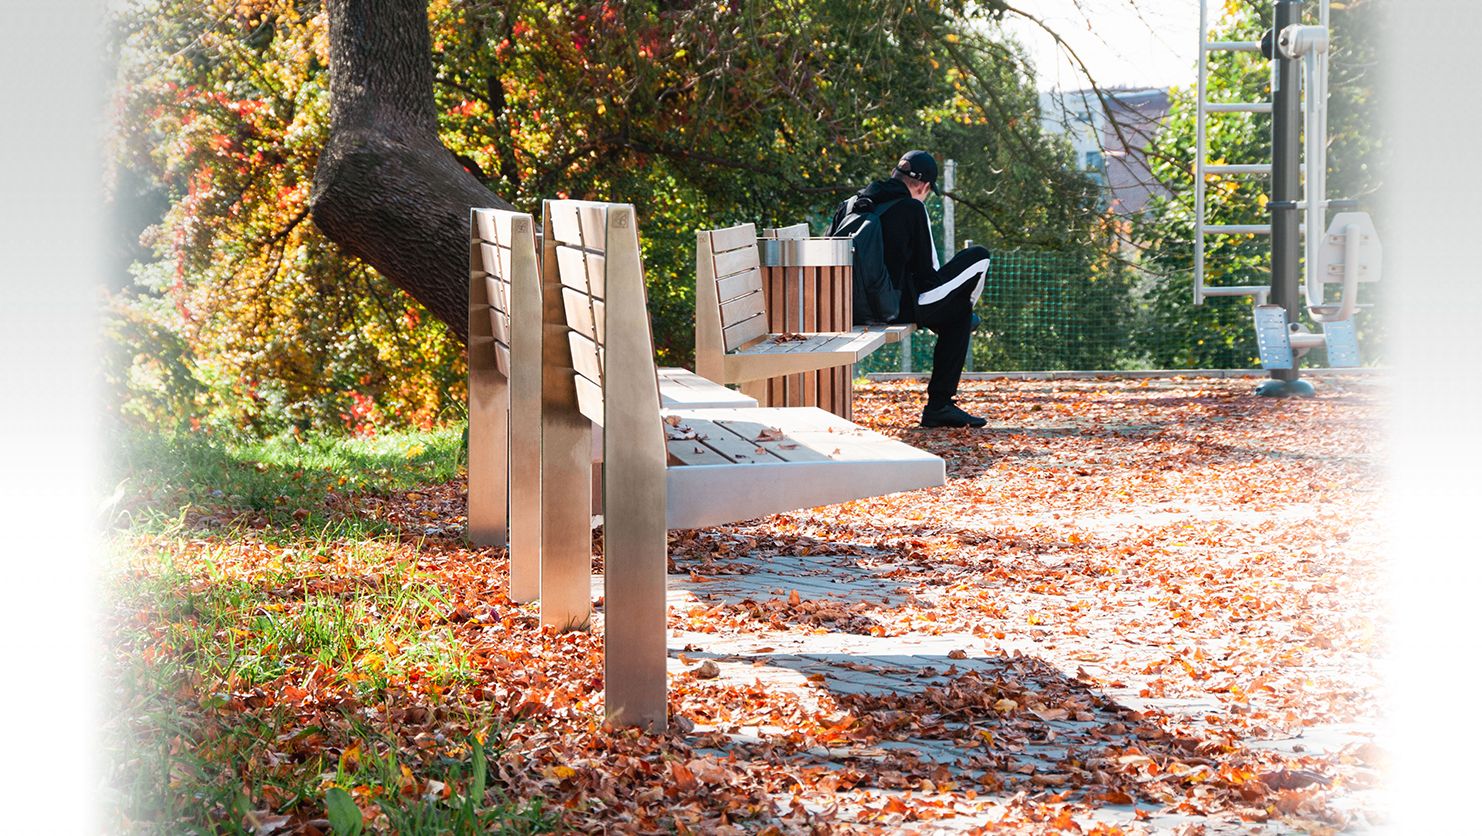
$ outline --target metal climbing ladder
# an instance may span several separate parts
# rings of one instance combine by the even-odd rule
[[[1330,0],[1319,1],[1319,25],[1303,25],[1301,0],[1276,0],[1273,26],[1262,41],[1209,41],[1208,0],[1200,0],[1200,36],[1196,114],[1195,254],[1194,301],[1199,305],[1208,296],[1251,296],[1260,358],[1274,378],[1257,393],[1270,395],[1311,394],[1312,386],[1299,382],[1297,360],[1311,348],[1326,347],[1330,366],[1357,366],[1359,358],[1354,322],[1358,283],[1379,281],[1383,252],[1371,219],[1350,200],[1330,200],[1327,195],[1326,158]],[[1224,234],[1259,234],[1271,236],[1271,283],[1267,286],[1210,286],[1205,283],[1205,237]],[[1273,114],[1272,161],[1267,163],[1213,164],[1208,159],[1208,116],[1241,112]],[[1258,52],[1273,63],[1270,102],[1225,103],[1208,101],[1209,58],[1213,53]],[[1268,177],[1271,224],[1208,224],[1207,175],[1263,175]],[[1304,303],[1306,316],[1323,327],[1322,333],[1312,333],[1298,319]],[[1337,300],[1327,300],[1326,286],[1341,285]],[[1328,210],[1339,210],[1329,227]]]
[[[1272,162],[1228,164],[1211,164],[1208,158],[1207,120],[1209,116],[1236,113],[1272,113],[1273,102],[1209,102],[1208,96],[1209,61],[1212,54],[1239,52],[1262,52],[1261,41],[1209,41],[1208,0],[1200,0],[1200,17],[1198,75],[1196,98],[1196,150],[1194,260],[1193,294],[1195,305],[1202,304],[1206,297],[1233,296],[1255,296],[1255,304],[1264,304],[1271,288],[1267,285],[1210,286],[1205,283],[1205,237],[1215,235],[1248,234],[1271,235],[1271,224],[1208,224],[1207,175],[1249,175],[1270,177],[1272,170]]]

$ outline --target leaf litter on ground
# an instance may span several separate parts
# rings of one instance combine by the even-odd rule
[[[1252,397],[1252,381],[1172,380],[967,383],[961,403],[991,421],[986,430],[920,430],[920,384],[870,384],[856,389],[856,421],[945,457],[947,486],[670,535],[671,566],[682,578],[745,578],[774,560],[804,555],[822,572],[853,572],[886,580],[892,594],[850,602],[780,588],[769,598],[705,601],[669,612],[671,631],[743,642],[748,651],[701,661],[670,679],[671,732],[656,735],[603,724],[601,634],[543,632],[534,606],[510,602],[505,551],[466,546],[464,481],[397,482],[294,498],[322,528],[280,513],[272,502],[230,507],[196,491],[175,525],[123,525],[114,537],[109,681],[117,707],[108,728],[117,831],[145,832],[231,822],[253,832],[323,833],[358,810],[365,830],[712,832],[888,832],[941,825],[1037,832],[1136,833],[1198,828],[1333,831],[1381,822],[1367,797],[1382,775],[1376,667],[1384,648],[1378,584],[1383,537],[1371,511],[1381,484],[1377,400],[1370,384],[1326,380],[1317,399],[1273,402]],[[731,673],[767,665],[779,642],[832,633],[874,637],[965,637],[925,673],[859,657],[840,666],[861,675],[921,679],[914,687],[866,694],[832,689],[823,673],[785,689]],[[1359,730],[1340,747],[1305,741],[1335,727]],[[170,491],[146,484],[136,508],[169,501]]]

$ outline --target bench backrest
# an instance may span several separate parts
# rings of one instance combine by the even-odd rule
[[[514,600],[532,600],[538,590],[538,461],[531,454],[539,440],[540,369],[511,364],[512,357],[539,355],[539,330],[519,324],[537,322],[540,304],[533,218],[527,214],[495,209],[472,209],[470,224],[468,352],[469,382],[469,488],[468,537],[478,545],[510,545],[511,565],[511,595]]]
[[[769,333],[769,329],[754,225],[749,223],[729,228],[697,231],[697,250],[696,341],[697,365],[709,365],[710,355],[733,351],[755,339]],[[699,359],[702,353],[707,355],[705,364]]]
[[[475,363],[475,352],[479,367],[495,368],[507,380],[510,373],[510,323],[509,304],[512,263],[512,219],[509,213],[495,214],[497,210],[473,209],[470,227],[470,282],[469,337],[470,365]]]
[[[567,200],[545,202],[545,258],[543,262],[544,325],[549,359],[559,360],[555,367],[570,370],[571,394],[578,409],[595,424],[608,428],[611,407],[618,406],[625,412],[643,411],[656,437],[660,437],[658,383],[634,213],[630,205]],[[610,333],[607,322],[619,323],[621,327]]]

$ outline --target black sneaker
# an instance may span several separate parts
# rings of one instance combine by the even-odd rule
[[[986,419],[972,415],[957,407],[954,403],[949,402],[941,406],[928,406],[923,411],[920,424],[924,427],[981,427],[986,425]]]

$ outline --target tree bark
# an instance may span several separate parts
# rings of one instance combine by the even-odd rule
[[[363,260],[418,301],[466,343],[469,212],[474,207],[512,208],[465,170],[439,139],[433,93],[433,70],[426,0],[328,0],[331,98],[330,138],[318,161],[310,204],[314,224],[347,253]]]

